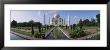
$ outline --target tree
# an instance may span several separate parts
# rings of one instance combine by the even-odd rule
[[[92,18],[91,21],[91,26],[96,26],[96,22],[95,19]]]
[[[31,30],[33,36],[34,34],[33,23],[31,24],[32,32]]]
[[[67,30],[67,26],[66,24],[66,28]]]
[[[32,20],[28,22],[17,23],[17,26],[20,27],[31,27],[33,23],[33,26],[35,26],[35,22]]]
[[[100,26],[100,14],[98,14],[96,15],[97,21],[97,25]]]
[[[78,24],[78,26],[82,26],[83,24],[83,22],[81,18]]]
[[[40,33],[41,31],[42,24],[40,22],[36,22],[36,25],[39,30]]]
[[[41,32],[41,28],[42,24],[40,22],[38,28],[39,28],[39,32]]]
[[[33,24],[34,27],[35,23],[32,19],[31,21],[28,22],[28,27],[29,27]]]
[[[99,24],[100,22],[100,14],[98,14],[96,15],[97,21]]]
[[[87,19],[86,19],[83,21],[84,25],[85,26],[89,26],[90,25],[90,21]]]
[[[83,22],[81,18],[78,25],[81,29],[83,25]]]
[[[27,27],[28,23],[27,25],[27,22],[23,22],[23,26],[22,24],[23,27]]]
[[[11,23],[12,28],[13,27],[17,27],[17,21],[13,20]]]
[[[72,31],[73,26],[71,25],[70,26]]]
[[[76,24],[73,24],[73,30],[75,30]]]

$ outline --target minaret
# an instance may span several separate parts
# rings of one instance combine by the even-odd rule
[[[45,24],[45,13],[44,15],[44,26]]]
[[[50,16],[49,18],[49,26],[50,24]]]
[[[70,17],[68,15],[68,27],[70,24]]]

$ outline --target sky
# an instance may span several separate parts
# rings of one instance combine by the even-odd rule
[[[68,15],[70,18],[70,25],[73,24],[77,24],[81,18],[83,20],[87,19],[91,20],[91,18],[96,19],[96,15],[100,13],[100,11],[98,10],[11,10],[11,16],[10,14],[11,18],[11,21],[15,20],[16,21],[19,23],[20,22],[27,22],[31,20],[35,21],[36,22],[42,22],[40,23],[44,24],[44,13],[45,15],[45,23],[48,24],[49,24],[49,17],[51,22],[52,17],[56,14],[56,13],[60,15],[61,18],[65,19],[66,25],[68,21]]]

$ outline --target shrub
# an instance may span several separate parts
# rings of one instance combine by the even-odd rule
[[[71,35],[71,38],[76,38],[85,36],[86,34],[83,30],[82,28],[78,27],[76,27],[74,31],[73,29],[73,32],[69,35]]]
[[[38,32],[37,31],[34,35],[34,37],[39,38],[43,38],[44,39],[45,38],[45,34],[42,34]]]
[[[37,38],[40,38],[40,33],[37,32],[33,35]]]

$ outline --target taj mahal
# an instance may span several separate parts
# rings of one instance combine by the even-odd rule
[[[70,23],[70,19],[68,15],[68,22],[66,24],[65,18],[61,18],[61,16],[57,13],[56,14],[55,13],[51,19],[51,21],[49,17],[49,25],[58,26],[64,26],[68,25],[69,27]],[[45,23],[45,15],[44,17],[44,25]]]
[[[63,18],[61,18],[59,14],[55,14],[52,19],[52,23],[51,24],[55,26],[65,25],[65,22]]]

